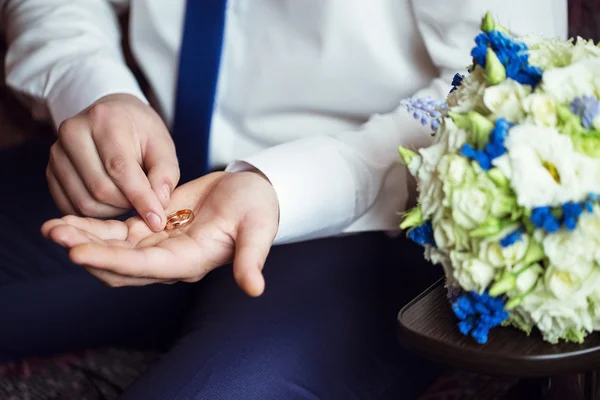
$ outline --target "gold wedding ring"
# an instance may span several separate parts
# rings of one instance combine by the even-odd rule
[[[166,229],[169,230],[180,229],[189,224],[194,219],[194,215],[191,209],[184,209],[182,210],[176,211],[172,213],[167,216]]]

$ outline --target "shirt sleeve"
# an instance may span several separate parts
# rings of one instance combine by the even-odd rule
[[[406,209],[414,197],[414,185],[406,169],[399,164],[398,145],[416,149],[430,144],[431,131],[420,124],[401,106],[392,112],[374,116],[358,130],[331,136],[313,137],[277,146],[230,164],[226,170],[233,171],[257,168],[270,180],[278,196],[280,207],[280,223],[275,242],[277,244],[347,233],[378,230],[397,230],[400,221],[398,213]],[[486,11],[491,11],[496,20],[518,35],[531,33],[564,39],[567,35],[567,8],[565,0],[419,0],[413,0],[412,4],[417,26],[434,65],[438,68],[439,76],[413,95],[420,97],[430,96],[443,101],[449,92],[453,75],[464,70],[471,62],[470,52],[476,35],[480,32],[481,19]]]
[[[116,6],[126,6],[127,1],[89,0],[82,1],[64,0],[0,0],[1,23],[7,45],[6,64],[6,84],[18,93],[28,104],[37,118],[51,118],[57,127],[66,119],[80,112],[105,95],[117,93],[131,94],[147,102],[133,74],[125,63],[121,46],[121,35]]]

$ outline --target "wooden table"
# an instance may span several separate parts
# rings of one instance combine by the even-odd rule
[[[600,399],[599,380],[595,370],[600,368],[600,334],[596,333],[588,336],[584,344],[560,343],[553,346],[541,340],[541,335],[536,331],[528,337],[522,332],[512,328],[495,328],[490,333],[488,342],[480,346],[472,337],[463,335],[459,332],[456,318],[451,310],[442,279],[422,293],[403,308],[398,315],[399,323],[399,338],[404,345],[429,359],[460,369],[483,374],[519,377],[548,377],[577,373],[579,377],[584,398],[589,399]]]

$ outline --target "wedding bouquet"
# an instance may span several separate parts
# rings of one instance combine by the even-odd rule
[[[600,329],[600,93],[600,49],[593,42],[580,39],[566,41],[529,36],[517,37],[495,22],[489,13],[484,17],[472,53],[473,62],[465,76],[456,74],[446,102],[412,98],[404,103],[405,107],[435,132],[433,145],[416,151],[400,147],[400,155],[418,184],[418,205],[404,215],[401,228],[408,229],[408,236],[424,247],[425,256],[431,263],[443,265],[454,314],[458,317],[460,331],[485,344],[490,328],[513,325],[529,334],[535,326],[550,344],[562,340],[581,343],[589,332]]]

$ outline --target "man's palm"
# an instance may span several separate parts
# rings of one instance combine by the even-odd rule
[[[249,295],[256,296],[262,293],[264,286],[261,270],[277,230],[278,220],[278,205],[274,191],[269,182],[257,173],[214,173],[181,186],[173,192],[167,213],[189,207],[196,216],[190,224],[178,230],[153,232],[141,218],[136,216],[124,222],[67,216],[61,219],[48,221],[42,228],[43,235],[69,249],[72,261],[85,266],[93,275],[112,286],[144,285],[159,282],[168,283],[180,281],[193,282],[201,280],[210,270],[234,260],[234,274],[237,282]]]

